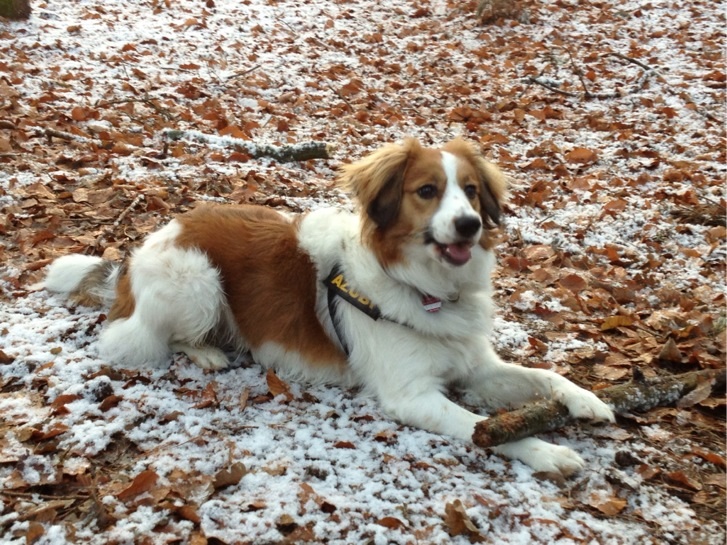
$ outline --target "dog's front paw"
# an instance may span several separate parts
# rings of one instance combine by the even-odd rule
[[[574,418],[591,420],[597,422],[615,422],[615,417],[612,409],[601,400],[593,393],[579,388],[577,392],[564,395],[559,401],[565,404],[571,414]]]
[[[585,465],[584,460],[574,451],[568,447],[556,445],[534,438],[528,438],[498,446],[492,450],[510,458],[518,459],[532,468],[536,472],[555,474],[560,474],[567,477],[583,469]]]

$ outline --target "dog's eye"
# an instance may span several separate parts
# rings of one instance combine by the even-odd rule
[[[422,186],[417,189],[417,193],[421,198],[426,199],[431,199],[437,196],[437,189],[435,185],[431,184],[426,185]]]
[[[470,185],[465,186],[464,191],[465,194],[468,199],[472,200],[476,198],[477,196],[477,186],[472,184],[468,184]]]

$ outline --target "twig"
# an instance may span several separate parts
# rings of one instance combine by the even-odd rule
[[[349,109],[349,111],[353,112],[355,111],[353,107],[346,97],[344,96],[331,85],[330,82],[326,81],[326,83],[330,90],[333,92],[341,99],[345,102]]]
[[[647,71],[656,72],[656,70],[648,65],[636,59],[629,57],[617,52],[610,52],[605,55],[608,56],[613,56],[631,63],[636,65],[642,68]]]
[[[103,143],[99,140],[92,139],[84,136],[73,134],[50,128],[43,129],[39,127],[36,128],[51,141],[53,137],[68,141],[73,141],[85,144],[93,144],[103,148]]]
[[[528,76],[527,81],[534,83],[543,87],[555,93],[570,97],[577,98],[581,96],[579,93],[571,92],[562,90],[548,83],[541,81],[536,77]]]
[[[714,381],[715,385],[725,385],[725,369],[712,369],[648,380],[636,375],[629,383],[608,388],[594,392],[600,399],[612,406],[619,413],[648,410],[655,407],[672,404],[705,381]],[[483,447],[490,447],[524,438],[539,433],[554,431],[575,421],[566,407],[557,401],[543,401],[529,404],[520,409],[478,422],[473,433],[473,443]]]
[[[237,138],[209,135],[193,130],[183,130],[165,129],[160,135],[165,139],[174,141],[185,140],[230,149],[244,153],[253,158],[268,157],[280,162],[302,161],[312,159],[326,159],[330,157],[332,145],[322,142],[306,142],[294,145],[275,146],[264,144],[260,145]]]
[[[50,499],[48,500],[58,499],[81,500],[90,498],[88,495],[59,495],[45,494],[33,492],[28,492],[9,490],[1,490],[0,495],[3,495],[13,497],[29,497],[27,498],[37,497],[41,499]]]
[[[584,97],[590,99],[604,99],[617,98],[621,95],[617,92],[607,93],[592,93],[589,89],[584,79],[582,71],[576,64],[570,49],[566,48],[566,51],[570,59],[573,71],[579,79],[584,90]]]
[[[125,209],[121,213],[113,223],[111,228],[114,229],[118,227],[126,216],[142,201],[145,199],[144,194],[139,193]]]
[[[236,78],[241,77],[242,77],[253,72],[262,66],[261,64],[258,64],[248,69],[241,72],[236,73],[228,77],[226,81],[229,81]]]

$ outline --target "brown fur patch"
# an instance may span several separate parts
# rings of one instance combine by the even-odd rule
[[[225,293],[241,335],[251,347],[256,348],[267,342],[273,342],[290,351],[298,352],[304,360],[313,365],[345,366],[346,358],[326,334],[315,313],[316,299],[316,271],[308,255],[298,247],[296,222],[291,222],[273,210],[258,206],[221,206],[207,205],[177,218],[183,229],[176,241],[180,248],[196,248],[204,252],[220,272]]]
[[[422,148],[418,141],[410,138],[405,140],[402,145],[393,144],[385,146],[357,162],[342,167],[339,182],[342,187],[352,192],[358,200],[363,212],[362,238],[364,243],[371,248],[383,266],[390,266],[402,259],[401,246],[418,238],[423,242],[423,234],[443,195],[446,179],[442,164],[440,150]],[[461,159],[458,169],[459,182],[462,188],[469,183],[477,184],[479,199],[472,205],[480,213],[485,227],[479,243],[482,247],[489,250],[496,244],[496,234],[491,230],[499,221],[501,204],[505,197],[506,185],[505,178],[495,166],[485,160],[475,146],[458,137],[441,148],[455,155]],[[415,191],[425,184],[437,185],[438,196],[432,199],[421,199]]]
[[[109,261],[102,261],[84,276],[75,291],[69,294],[69,298],[76,303],[90,307],[101,306],[104,302],[97,293],[97,289],[105,283],[107,277],[112,273],[114,265]]]
[[[111,321],[122,318],[127,318],[133,314],[135,307],[135,300],[131,288],[131,283],[128,271],[125,271],[120,277],[116,287],[116,296],[109,312],[108,319]]]

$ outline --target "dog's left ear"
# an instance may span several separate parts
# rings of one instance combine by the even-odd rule
[[[481,215],[484,227],[490,229],[494,228],[500,224],[500,217],[507,190],[507,183],[505,177],[497,167],[485,159],[474,145],[461,138],[456,138],[445,145],[443,149],[465,158],[473,165],[478,175],[480,186],[479,196],[481,211]]]
[[[342,187],[354,194],[370,219],[379,229],[385,229],[392,224],[398,215],[403,193],[403,183],[409,161],[422,148],[416,139],[408,138],[401,144],[390,144],[378,150],[359,161],[352,164],[342,166],[340,170],[339,183]]]

